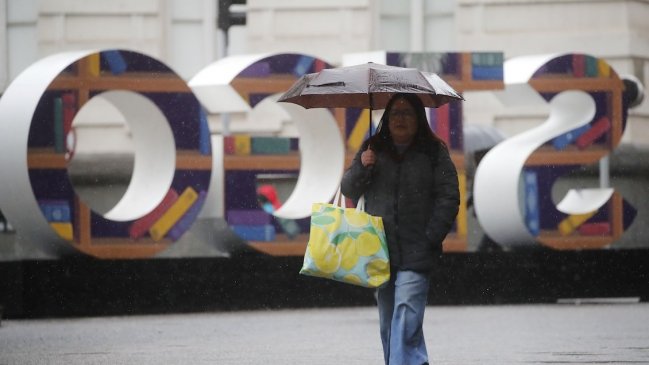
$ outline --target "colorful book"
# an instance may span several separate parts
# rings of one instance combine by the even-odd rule
[[[235,154],[238,155],[250,155],[251,153],[251,137],[248,135],[235,135],[234,138],[235,150]]]
[[[317,59],[315,59],[313,72],[319,72],[324,69],[325,69],[327,65],[326,64],[323,60]]]
[[[314,62],[314,58],[309,56],[301,55],[303,56],[300,56],[293,70],[293,74],[298,77],[300,77],[309,72],[310,69]]]
[[[191,206],[178,222],[171,228],[166,236],[175,241],[179,239],[191,226],[199,215],[207,194],[206,191],[201,190],[199,194],[197,199]]]
[[[585,73],[586,77],[597,77],[598,75],[598,61],[595,57],[591,56],[585,56]]]
[[[54,117],[54,147],[56,153],[66,153],[65,144],[65,139],[63,117],[63,103],[61,97],[56,97],[53,99],[54,107],[53,115]]]
[[[211,155],[211,134],[209,128],[208,122],[207,115],[204,109],[200,107],[199,118],[199,124],[200,122],[199,131],[199,150],[201,155]]]
[[[198,194],[192,187],[187,187],[178,198],[150,228],[149,232],[154,241],[160,241],[167,233],[180,219],[189,209],[198,198]]]
[[[110,70],[113,75],[119,75],[123,73],[127,70],[127,65],[121,53],[117,50],[109,50],[101,52],[101,55],[109,66]]]
[[[62,200],[42,200],[37,202],[38,203],[42,213],[48,222],[71,222],[71,209],[68,201]]]
[[[502,53],[490,52],[477,52],[471,54],[472,64],[472,78],[475,80],[502,80],[504,73],[503,67],[504,57]]]
[[[369,123],[370,113],[368,109],[363,109],[360,113],[354,124],[353,128],[349,134],[347,141],[347,145],[350,149],[355,151],[360,148],[364,140],[368,134],[369,128]]]
[[[450,115],[449,104],[446,104],[437,108],[433,108],[430,113],[432,118],[431,123],[434,123],[433,129],[438,137],[441,138],[448,146],[450,143]]]
[[[611,234],[611,224],[607,222],[594,222],[590,223],[585,223],[580,226],[578,230],[581,235],[588,236],[602,236]]]
[[[269,225],[231,225],[232,230],[241,238],[248,241],[262,241],[267,242],[275,240],[276,231],[273,225],[267,224]]]
[[[64,134],[67,135],[71,131],[72,127],[73,120],[76,113],[77,106],[75,93],[71,92],[67,92],[62,94],[61,98],[62,100],[63,114],[63,118]]]
[[[535,237],[539,235],[540,231],[540,212],[538,192],[538,177],[535,171],[524,170],[523,175],[523,182],[525,195],[525,200],[524,204],[525,210],[525,222],[529,232]]]
[[[236,151],[235,144],[235,140],[233,136],[224,136],[223,138],[223,142],[224,154],[229,155],[234,155]]]
[[[591,128],[590,124],[586,124],[586,125],[576,128],[561,135],[553,139],[553,145],[555,149],[560,150],[564,149]]]
[[[598,59],[597,65],[598,73],[599,77],[610,77],[611,70],[610,67],[606,61],[602,59]]]
[[[259,209],[255,210],[233,209],[227,211],[227,220],[228,224],[233,225],[262,225],[271,224],[271,215],[263,210]]]
[[[94,53],[89,56],[88,57],[88,69],[91,76],[99,77],[100,73],[100,54],[98,53]]]
[[[178,194],[174,189],[170,189],[165,196],[159,205],[150,212],[132,223],[129,229],[129,236],[134,239],[142,237],[151,227],[172,205],[178,198]]]
[[[569,215],[560,222],[557,227],[560,234],[566,236],[571,234],[590,218],[595,215],[596,211],[580,214]]]
[[[590,129],[584,132],[581,136],[576,139],[575,143],[579,149],[584,149],[592,145],[597,139],[601,137],[610,130],[611,124],[609,118],[605,116],[603,116],[591,125]]]
[[[73,227],[71,223],[57,222],[52,222],[54,223],[50,223],[50,227],[62,238],[68,241],[72,241],[74,239],[73,234]]]
[[[291,143],[289,138],[277,137],[251,137],[251,153],[254,155],[279,155],[286,154],[290,153],[291,147]]]
[[[466,174],[459,171],[458,176],[459,191],[461,195],[460,199],[460,203],[458,213],[456,220],[457,234],[461,237],[466,237],[468,232],[467,221],[467,214],[466,191]]]
[[[573,76],[579,78],[584,77],[585,75],[585,56],[582,54],[573,54],[572,57],[572,66]]]

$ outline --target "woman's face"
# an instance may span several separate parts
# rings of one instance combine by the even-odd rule
[[[417,117],[414,109],[410,103],[405,99],[402,98],[395,101],[388,116],[388,124],[391,137],[394,143],[401,144],[409,144],[413,139],[417,131]]]

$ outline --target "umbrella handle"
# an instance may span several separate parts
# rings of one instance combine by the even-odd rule
[[[368,115],[369,123],[369,138],[371,139],[373,135],[372,130],[372,119],[373,101],[373,97],[372,93],[368,91],[369,99],[369,111]]]

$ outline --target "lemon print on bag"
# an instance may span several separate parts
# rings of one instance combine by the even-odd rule
[[[342,221],[341,217],[343,213],[339,210],[333,210],[326,207],[321,207],[317,208],[314,208],[314,212],[310,222],[314,225],[320,226],[324,228],[329,232],[334,232],[338,230]]]
[[[390,275],[389,256],[385,239],[385,235],[381,217],[375,217],[354,208],[342,208],[328,203],[315,203],[312,208],[310,236],[305,255],[301,274],[331,279],[365,287],[376,288],[388,280]]]
[[[389,279],[389,264],[387,260],[379,259],[375,259],[367,263],[366,272],[368,276],[368,283],[372,285],[377,286]]]
[[[362,284],[362,280],[356,275],[352,274],[347,274],[349,275],[344,276],[344,280],[349,283],[353,284],[360,285]]]
[[[345,211],[345,218],[348,224],[352,226],[358,227],[362,227],[366,226],[369,222],[369,219],[367,214],[357,212],[355,209],[349,209]]]
[[[312,227],[311,232],[311,239],[315,242],[319,242],[319,244],[313,245],[307,245],[310,251],[309,253],[317,267],[323,272],[329,274],[336,272],[340,266],[341,258],[340,253],[336,247],[330,243],[326,243],[327,239],[327,233],[319,227]]]
[[[342,269],[349,271],[354,268],[359,259],[359,255],[356,246],[355,248],[355,243],[351,237],[347,236],[338,246],[340,253],[341,251],[342,258],[341,265]]]
[[[365,231],[360,234],[357,239],[356,246],[359,255],[364,256],[369,256],[373,255],[379,251],[381,247],[381,242],[379,236],[375,234]]]

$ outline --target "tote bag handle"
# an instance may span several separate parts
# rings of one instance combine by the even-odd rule
[[[338,206],[344,209],[346,208],[346,200],[344,196],[341,192],[341,188],[339,187],[335,195],[333,203],[336,206]],[[365,199],[363,194],[359,199],[356,205],[356,211],[359,212],[364,212],[365,210]]]

